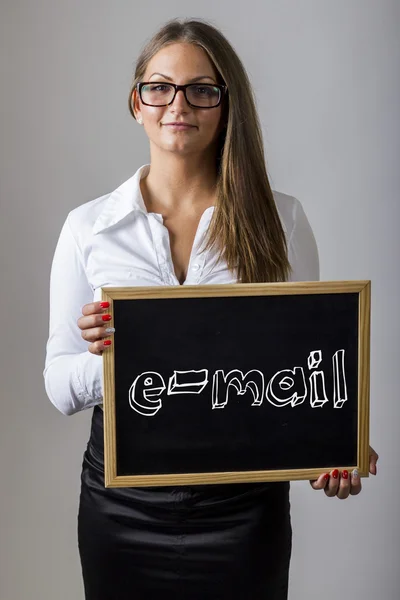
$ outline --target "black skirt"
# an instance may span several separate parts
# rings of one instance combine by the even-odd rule
[[[160,598],[167,600],[286,600],[291,549],[289,483],[230,484],[141,488],[104,488],[103,410],[96,406],[93,412],[91,434],[83,459],[78,524],[78,540],[86,600],[151,600]]]

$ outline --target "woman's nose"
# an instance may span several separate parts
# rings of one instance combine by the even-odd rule
[[[182,108],[187,108],[191,106],[188,104],[183,90],[178,90],[173,101],[171,105],[171,107]]]

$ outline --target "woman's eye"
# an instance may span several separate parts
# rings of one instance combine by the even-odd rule
[[[170,90],[170,86],[161,84],[156,84],[154,85],[150,85],[144,86],[143,90],[145,93],[152,92],[160,93],[169,92]]]
[[[200,95],[207,95],[213,92],[212,91],[210,88],[206,87],[198,87],[196,88],[195,89],[196,93],[197,93]]]

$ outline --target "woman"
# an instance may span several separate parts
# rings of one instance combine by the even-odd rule
[[[237,598],[280,600],[287,598],[291,537],[288,483],[212,485],[208,486],[105,489],[104,480],[101,355],[111,345],[113,330],[106,304],[99,302],[101,286],[205,284],[319,279],[317,246],[305,213],[297,199],[271,191],[267,176],[260,128],[249,80],[236,53],[220,32],[208,24],[196,20],[174,21],[166,24],[145,47],[139,58],[129,100],[131,115],[144,127],[150,143],[151,164],[143,166],[115,191],[77,208],[68,215],[57,246],[51,274],[51,314],[45,373],[46,389],[51,400],[64,415],[94,407],[90,439],[84,456],[78,524],[79,548],[87,600],[117,600],[162,597],[187,600]],[[311,483],[315,489],[324,489],[327,495],[344,498],[361,490],[359,477],[335,470]]]

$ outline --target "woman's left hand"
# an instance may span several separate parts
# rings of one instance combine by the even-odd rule
[[[345,499],[350,495],[358,495],[362,488],[361,479],[356,468],[350,475],[345,469],[340,473],[337,468],[328,473],[322,474],[318,479],[310,481],[311,486],[316,490],[324,490],[326,496],[331,497],[337,496],[340,499]],[[375,451],[370,445],[369,450],[369,455],[370,459],[369,472],[375,476],[377,473],[377,468],[376,464],[379,457]]]

